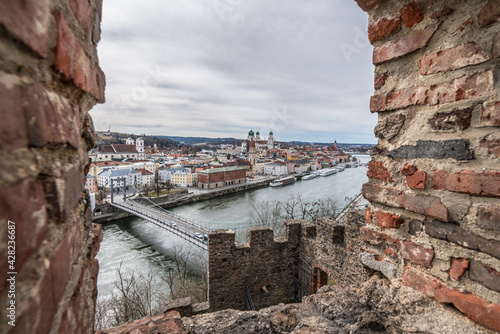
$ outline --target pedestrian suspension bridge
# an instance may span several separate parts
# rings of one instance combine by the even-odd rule
[[[131,197],[127,197],[127,193],[118,185],[114,184],[115,182],[120,183],[119,180],[112,180],[111,185],[111,199],[110,204],[115,207],[139,217],[180,237],[198,247],[207,250],[207,235],[210,231],[210,229],[187,219],[179,216],[161,207],[146,197],[140,197],[148,202],[148,204],[138,201]],[[123,197],[113,195],[117,188]],[[134,190],[140,194],[139,190],[134,187]]]

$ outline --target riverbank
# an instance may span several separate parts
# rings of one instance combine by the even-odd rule
[[[152,202],[166,209],[172,208],[184,205],[206,200],[226,195],[241,192],[252,189],[267,187],[274,178],[267,178],[263,180],[248,182],[244,184],[231,186],[217,190],[209,190],[205,191],[197,189],[195,193],[190,193],[187,189],[179,193],[172,199],[172,195],[148,199],[139,198],[135,200],[145,203],[149,203]],[[106,203],[96,207],[97,210],[103,214],[93,216],[93,222],[98,223],[105,223],[133,216],[131,213],[125,212]]]

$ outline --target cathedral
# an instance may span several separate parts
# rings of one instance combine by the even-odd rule
[[[263,139],[261,139],[259,131],[255,132],[251,129],[248,133],[247,139],[243,141],[242,146],[242,153],[247,153],[249,150],[249,146],[251,142],[254,142],[256,150],[259,151],[265,151],[276,148],[275,147],[275,143],[272,130],[269,133],[269,135],[267,140]]]

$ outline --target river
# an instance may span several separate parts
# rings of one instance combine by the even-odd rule
[[[175,213],[194,221],[207,222],[211,228],[232,228],[240,231],[252,221],[251,215],[253,210],[253,206],[262,201],[285,200],[289,199],[292,194],[296,196],[301,195],[304,201],[314,201],[320,199],[333,198],[339,211],[347,204],[346,198],[353,199],[361,190],[361,185],[367,181],[366,172],[366,166],[356,168],[347,168],[342,172],[326,177],[318,177],[314,179],[305,181],[299,181],[294,184],[277,188],[267,187],[215,198],[171,209]],[[151,271],[159,275],[166,269],[172,266],[172,255],[175,247],[189,247],[184,240],[162,229],[139,218],[129,218],[103,224],[103,240],[97,255],[100,265],[98,280],[99,299],[108,296],[113,289],[113,283],[117,277],[116,271],[121,263],[123,271],[137,270],[144,273]],[[366,155],[355,155],[360,161],[365,162],[369,161],[370,157]]]

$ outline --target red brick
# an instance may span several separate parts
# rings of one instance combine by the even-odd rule
[[[497,58],[500,57],[500,32],[498,33],[496,33],[493,39],[492,46],[492,56],[493,58]]]
[[[480,27],[484,27],[490,25],[500,22],[500,0],[489,0],[487,4],[485,6],[480,12],[478,16],[478,24]]]
[[[403,284],[421,292],[430,298],[440,303],[452,304],[469,318],[493,330],[500,331],[500,305],[489,302],[481,298],[471,294],[466,294],[454,289],[449,288],[440,280],[432,276],[426,274],[412,267],[406,267],[403,276]]]
[[[449,274],[451,278],[458,281],[459,279],[469,267],[469,261],[465,259],[461,258],[451,258],[451,269],[449,270]]]
[[[48,0],[24,0],[22,1],[0,1],[0,24],[4,25],[10,33],[11,33],[43,58],[47,57],[48,47],[48,41],[49,35],[48,31],[50,22],[50,12]]]
[[[47,91],[39,84],[25,85],[23,91],[25,116],[29,120],[28,127],[29,143],[31,146],[42,147],[48,144],[68,144],[76,148],[79,148],[80,138],[80,118],[78,114],[78,108],[70,103],[64,98],[54,93]]]
[[[64,172],[62,178],[64,186],[62,191],[60,190],[63,193],[62,198],[58,198],[60,207],[62,207],[62,212],[64,218],[69,216],[71,212],[78,203],[82,195],[85,175],[84,175],[80,165],[77,165]]]
[[[424,17],[421,9],[419,5],[415,2],[412,2],[407,4],[402,8],[401,13],[401,18],[405,27],[411,27],[416,24],[422,21]]]
[[[367,224],[373,224],[373,212],[371,208],[369,207],[368,206],[365,210],[365,219]]]
[[[6,228],[9,220],[14,222],[16,227],[15,231],[16,239],[16,254],[15,271],[19,272],[29,257],[34,254],[44,239],[48,230],[45,212],[45,195],[41,181],[26,180],[9,186],[0,187],[0,224],[2,233],[0,241],[3,245],[7,245],[7,239]],[[0,271],[0,295],[7,284],[6,275],[7,269]],[[0,264],[2,268],[7,268],[7,257],[3,255],[0,259]]]
[[[382,228],[400,228],[401,225],[404,224],[404,219],[397,215],[382,211],[376,211],[375,214],[377,221],[377,225]]]
[[[371,44],[372,44],[390,35],[391,35],[400,30],[400,20],[399,16],[394,15],[390,15],[380,18],[377,22],[371,23],[368,27],[368,37]]]
[[[0,99],[2,118],[2,122],[0,122],[0,150],[11,150],[19,148],[27,147],[28,143],[28,136],[25,121],[22,110],[21,88],[19,79],[16,76],[0,72]]]
[[[433,74],[461,68],[472,65],[478,64],[488,60],[488,58],[480,47],[474,42],[469,42],[457,46],[424,56],[419,60],[420,72],[422,75]]]
[[[420,189],[424,189],[425,187],[426,174],[424,171],[418,170],[419,169],[415,166],[411,165],[406,165],[402,170],[402,174],[406,176],[407,185],[411,188]]]
[[[392,249],[390,248],[386,248],[385,250],[384,248],[384,253],[391,256],[395,257],[396,255]]]
[[[73,80],[76,86],[93,96],[100,104],[105,101],[104,93],[105,85],[105,76],[98,64],[93,64],[82,45],[76,38],[73,33],[67,22],[61,13],[56,13],[57,33],[57,45],[55,55],[55,68],[69,79]]]
[[[74,56],[76,44],[75,36],[74,35],[66,20],[61,13],[58,12],[54,14],[56,20],[57,26],[57,44],[55,54],[55,68],[62,73],[68,78],[72,78],[74,69]]]
[[[378,179],[384,181],[392,181],[392,179],[390,173],[387,168],[386,168],[382,162],[375,161],[371,161],[368,163],[368,167],[367,176],[370,178]]]
[[[371,244],[378,245],[383,244],[381,243],[385,242],[389,244],[395,244],[397,240],[384,233],[377,231],[371,229],[365,226],[364,226],[360,228],[360,239]]]
[[[494,155],[498,157],[500,157],[500,139],[492,140],[494,139],[482,139],[480,143],[482,147],[484,147],[488,149],[489,154]]]
[[[423,266],[427,268],[432,268],[432,261],[434,257],[434,250],[420,246],[412,242],[408,241],[398,241],[396,244],[399,252],[403,258],[409,260],[414,263]]]
[[[92,16],[92,9],[88,0],[70,0],[69,3],[74,14],[80,24],[84,30],[87,35],[90,31]]]
[[[430,18],[435,19],[440,18],[444,16],[450,15],[453,12],[452,9],[448,8],[446,8],[435,12],[430,15]]]
[[[381,0],[355,0],[359,7],[366,12],[367,12],[379,4]]]
[[[401,90],[385,94],[371,96],[370,107],[371,112],[377,112],[401,109],[414,105],[419,105],[428,104],[433,105],[449,103],[457,101],[471,99],[483,96],[492,91],[494,86],[493,71],[486,71],[455,79],[451,82],[428,87],[424,86],[420,87],[405,88]]]
[[[448,221],[448,210],[441,201],[439,197],[424,195],[415,195],[410,192],[402,192],[392,188],[387,188],[370,183],[364,183],[362,189],[363,195],[368,201],[382,203],[389,206],[405,208],[410,211],[431,217],[446,222]]]
[[[484,125],[489,126],[495,126],[499,127],[500,125],[500,101],[497,101],[493,102],[484,102],[481,116],[481,120]]]
[[[481,206],[478,210],[478,226],[481,228],[500,232],[500,208],[496,207],[487,207]]]
[[[441,170],[436,170],[433,175],[431,185],[433,189],[446,190],[454,192],[463,193],[475,196],[492,197],[500,198],[500,172],[492,171],[475,172],[471,170],[467,170],[457,173],[451,173]]]
[[[376,75],[374,78],[374,86],[375,90],[377,90],[383,87],[385,84],[388,77],[387,73],[382,75]]]
[[[373,53],[373,64],[376,65],[408,54],[425,47],[434,33],[438,28],[440,24],[434,24],[422,30],[413,32],[405,36],[393,43],[387,43],[383,45],[375,47]]]

